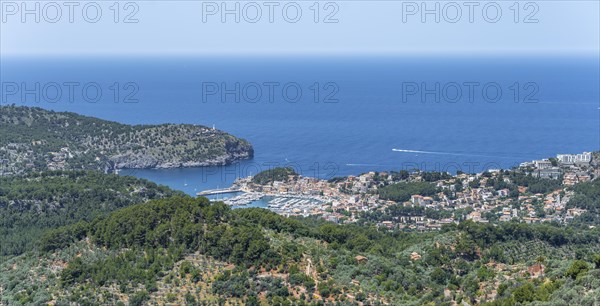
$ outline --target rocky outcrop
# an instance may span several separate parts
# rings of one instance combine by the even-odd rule
[[[237,139],[231,139],[226,142],[223,153],[209,158],[201,158],[191,159],[186,156],[172,156],[169,158],[163,158],[148,154],[137,154],[132,152],[111,156],[109,159],[112,169],[146,169],[151,168],[164,169],[186,167],[217,166],[230,164],[238,160],[253,158],[254,152],[253,148],[248,142]]]

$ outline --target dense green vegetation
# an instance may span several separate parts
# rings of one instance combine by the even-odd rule
[[[427,182],[435,182],[440,180],[444,180],[452,178],[452,175],[446,172],[423,172],[422,174],[421,172],[422,179]]]
[[[383,212],[379,210],[362,213],[359,222],[362,223],[367,223],[397,220],[400,217],[405,216],[409,217],[416,216],[424,216],[433,219],[438,220],[451,217],[454,213],[447,210],[433,209],[422,206],[404,206],[403,204],[389,205]]]
[[[524,186],[528,188],[527,191],[534,194],[539,193],[543,194],[561,188],[562,180],[560,179],[551,179],[539,178],[535,177],[530,174],[525,174],[521,172],[511,171],[505,171],[504,174],[514,183],[510,186]],[[502,178],[501,176],[500,179],[495,182],[501,185],[500,181]]]
[[[404,202],[410,200],[412,195],[416,195],[431,196],[437,193],[438,191],[435,185],[431,183],[427,182],[402,182],[390,185],[381,188],[377,191],[382,199],[390,200],[398,202]]]
[[[235,222],[228,222],[232,217],[228,207],[221,203],[210,205],[206,198],[173,197],[168,199],[152,201],[145,204],[128,207],[112,214],[107,218],[87,224],[86,230],[91,241],[101,247],[116,250],[127,248],[126,252],[117,253],[102,260],[89,263],[76,259],[62,272],[61,279],[64,285],[71,285],[75,283],[90,282],[98,286],[113,282],[125,286],[133,283],[146,284],[147,290],[151,290],[153,284],[161,272],[172,268],[175,262],[181,259],[184,254],[197,251],[217,259],[241,265],[257,265],[261,266],[276,265],[280,263],[280,258],[270,248],[267,240],[259,229]],[[64,246],[62,237],[55,232],[50,232],[40,247],[45,250],[52,250]]]
[[[502,305],[533,304],[546,305],[585,304],[600,296],[600,229],[578,229],[550,224],[536,225],[508,222],[498,226],[467,221],[458,225],[446,226],[439,232],[422,233],[392,232],[365,225],[338,225],[314,218],[290,219],[259,208],[231,210],[221,203],[210,204],[207,199],[179,196],[127,207],[91,221],[82,222],[48,232],[41,243],[37,257],[51,261],[58,255],[69,264],[55,273],[39,267],[26,270],[45,271],[48,280],[35,287],[10,281],[20,272],[26,277],[31,273],[8,267],[32,265],[30,254],[15,258],[0,268],[0,283],[5,289],[5,301],[47,301],[51,296],[60,302],[81,301],[114,304],[124,295],[135,301],[183,300],[190,304],[221,305],[228,299],[234,304],[260,305],[326,305],[325,297],[337,305],[356,305],[361,301],[375,306],[384,302],[396,305],[451,305],[453,301],[471,304]],[[545,266],[544,277],[531,278],[526,268],[537,263]],[[215,260],[195,260],[199,253]],[[357,255],[366,257],[364,262],[357,262]],[[184,285],[187,289],[169,293]],[[235,264],[226,270],[225,263]]]
[[[252,182],[258,184],[263,185],[271,183],[275,181],[286,182],[288,181],[289,176],[295,176],[299,175],[290,167],[279,167],[263,171],[257,174],[252,178]]]
[[[578,184],[574,186],[575,194],[573,198],[567,203],[567,208],[578,208],[587,209],[586,213],[579,217],[577,221],[590,225],[596,225],[600,224],[600,180],[593,180],[595,181]]]
[[[145,180],[115,175],[106,175],[94,172],[74,171],[53,171],[49,172],[35,173],[20,177],[0,177],[0,256],[15,255],[32,249],[45,230],[84,221],[89,221],[113,211],[133,204],[142,203],[148,200],[172,196],[179,193]]]
[[[202,126],[165,124],[161,125],[140,125],[132,126],[71,113],[49,111],[39,108],[8,106],[0,106],[0,174],[5,173],[11,174],[34,170],[86,169],[101,170],[117,168],[143,168],[209,165],[220,165],[242,158],[249,158],[253,156],[252,146],[246,141],[223,132]]]

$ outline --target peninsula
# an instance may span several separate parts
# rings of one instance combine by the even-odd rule
[[[10,106],[0,106],[0,175],[8,175],[47,170],[98,170],[106,172],[118,169],[169,168],[225,165],[241,159],[251,159],[254,153],[252,145],[247,141],[218,130],[200,125],[178,124],[146,125],[127,125],[66,112],[56,112],[34,107]]]

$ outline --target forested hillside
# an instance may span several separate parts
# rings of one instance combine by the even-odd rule
[[[115,175],[107,175],[95,172],[73,171],[52,171],[48,172],[35,173],[20,177],[0,177],[0,256],[20,254],[33,249],[45,230],[84,221],[91,221],[115,210],[134,204],[143,203],[149,200],[172,196],[180,193],[148,181],[134,178]]]
[[[8,106],[0,106],[0,174],[16,174],[33,170],[75,170],[79,169],[106,170],[124,168],[169,168],[227,164],[239,159],[252,158],[254,148],[245,140],[237,138],[224,132],[202,126],[166,124],[162,125],[140,125],[132,126],[71,113],[49,111],[39,108]]]
[[[442,231],[426,233],[391,232],[367,226],[333,224],[322,220],[287,218],[262,209],[230,209],[221,203],[210,204],[206,199],[177,196],[121,209],[101,218],[49,232],[39,245],[39,251],[14,258],[0,266],[0,287],[4,304],[38,304],[50,301],[59,304],[74,302],[81,304],[112,304],[259,305],[439,305],[467,304],[500,305],[592,305],[600,298],[600,229],[577,229],[548,225],[532,225],[510,222],[497,226],[470,222],[444,227]]]
[[[288,181],[289,176],[296,176],[298,175],[293,168],[289,167],[279,167],[271,169],[260,172],[252,177],[252,182],[256,184],[263,185],[277,181],[283,182]]]

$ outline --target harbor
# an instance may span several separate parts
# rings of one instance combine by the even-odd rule
[[[276,195],[259,192],[247,192],[233,191],[231,192],[225,192],[211,193],[211,195],[234,194],[234,196],[221,198],[212,198],[211,201],[221,201],[225,204],[234,208],[255,207],[266,208],[276,213],[288,215],[308,215],[310,211],[324,203],[325,201],[315,196],[299,195],[292,195],[280,194]]]
[[[298,195],[292,196],[283,196],[273,197],[268,203],[268,208],[273,211],[280,214],[308,215],[310,211],[314,209],[316,206],[320,206],[324,202],[314,197]]]
[[[221,200],[221,201],[227,205],[232,206],[245,206],[251,203],[261,200],[261,199],[266,196],[262,193],[254,192],[251,192],[247,193],[243,193],[229,198],[225,198]]]

